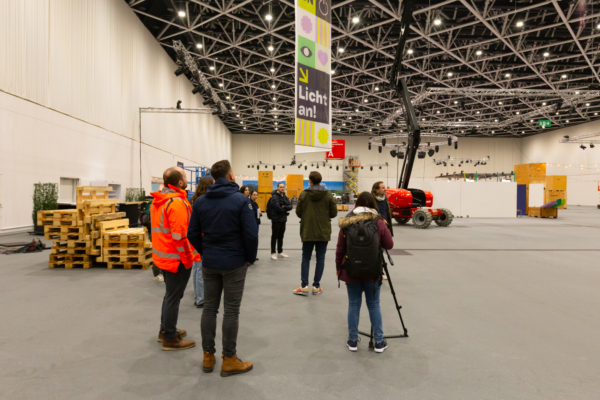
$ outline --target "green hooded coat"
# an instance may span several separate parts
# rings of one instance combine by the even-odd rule
[[[312,241],[331,241],[331,219],[337,217],[337,206],[332,194],[326,189],[319,185],[314,185],[305,190],[301,193],[297,203],[296,212],[297,216],[301,219],[300,224],[301,242]]]

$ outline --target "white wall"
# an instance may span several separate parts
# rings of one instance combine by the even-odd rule
[[[464,171],[465,173],[478,172],[477,174],[513,171],[514,165],[521,163],[520,139],[486,138],[459,138],[458,150],[444,146],[431,158],[427,156],[424,160],[415,160],[411,182],[411,187],[419,187],[419,181],[432,180],[441,174]],[[288,166],[294,154],[293,137],[288,135],[237,135],[233,136],[233,167],[236,175],[255,177],[258,170],[246,167],[258,161],[266,163],[287,163],[286,169],[276,168],[274,176],[284,177],[286,173],[304,174],[306,180],[312,168],[309,163],[307,170]],[[334,137],[334,139],[346,139],[346,155],[358,155],[363,165],[389,162],[390,166],[381,170],[375,168],[372,172],[367,168],[359,171],[359,191],[370,190],[373,183],[379,180],[386,182],[389,187],[397,187],[397,159],[392,158],[387,150],[380,154],[375,147],[368,151],[368,137]],[[456,163],[454,167],[436,166],[432,159],[444,159],[449,155],[456,157],[492,157],[486,166],[475,167],[470,164],[465,164],[459,169]],[[342,181],[342,170],[325,169],[321,166],[319,170],[323,175],[324,180]],[[297,162],[304,160],[313,161],[324,160],[324,153],[310,153],[296,155]],[[403,168],[400,162],[399,169]]]
[[[89,181],[107,181],[121,184],[123,188],[140,186],[139,107],[173,107],[181,99],[184,107],[202,107],[202,98],[191,94],[192,86],[184,76],[174,77],[176,66],[123,0],[3,0],[0,4],[0,174],[2,178],[2,220],[1,231],[8,231],[31,225],[33,182],[59,182],[61,177],[76,178]],[[210,165],[218,160],[231,158],[231,133],[216,116],[200,115],[161,114],[144,116],[142,123],[142,184],[148,193],[151,188],[151,176],[161,177],[164,170],[180,161],[187,165]]]
[[[600,121],[596,121],[541,134],[523,139],[523,163],[547,163],[547,175],[567,175],[567,205],[595,205],[599,204],[598,182],[600,181],[600,146],[590,150],[588,145],[585,150],[580,149],[578,144],[562,144],[558,141],[566,135],[572,137],[584,134],[600,132]]]

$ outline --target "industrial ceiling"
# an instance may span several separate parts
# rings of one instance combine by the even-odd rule
[[[443,1],[418,1],[403,60],[404,73],[424,130],[461,136],[522,137],[598,119],[600,110],[600,98],[585,90],[599,90],[600,18],[600,1],[558,1],[510,0],[486,1],[447,0]],[[196,61],[200,69],[229,111],[220,117],[233,133],[293,134],[295,35],[294,2],[289,0],[189,0],[126,0],[128,4],[174,60],[173,41],[180,40]],[[388,74],[394,59],[400,27],[401,1],[381,0],[333,0],[332,31],[332,67],[333,121],[335,134],[373,136],[398,132],[404,126],[399,100],[389,83]],[[551,128],[537,127],[540,119],[552,120]],[[536,93],[528,94],[521,89],[535,89]],[[439,89],[431,93],[426,92],[432,87]],[[472,89],[487,89],[479,93]]]

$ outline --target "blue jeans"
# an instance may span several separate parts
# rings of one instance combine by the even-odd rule
[[[195,295],[194,300],[195,304],[199,305],[204,303],[204,282],[202,272],[202,261],[198,262],[194,262],[192,269],[192,277]]]
[[[302,249],[301,279],[302,288],[308,286],[310,262],[313,250],[313,247],[316,251],[316,267],[313,284],[313,287],[320,288],[320,281],[323,275],[325,258],[328,242],[324,241],[307,241],[303,242]]]
[[[379,282],[362,282],[360,283],[346,283],[349,301],[348,316],[349,339],[354,341],[358,339],[358,328],[363,291],[364,291],[374,337],[376,344],[384,340],[382,321],[382,317],[380,307],[380,287]]]

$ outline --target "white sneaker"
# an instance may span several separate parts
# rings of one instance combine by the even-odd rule
[[[162,282],[164,282],[164,278],[162,274],[160,274],[156,276],[152,279],[155,281]]]
[[[283,253],[279,253],[278,256],[280,258],[289,258],[289,256]]]
[[[273,260],[277,260],[277,255],[276,253],[272,253],[271,258]]]

